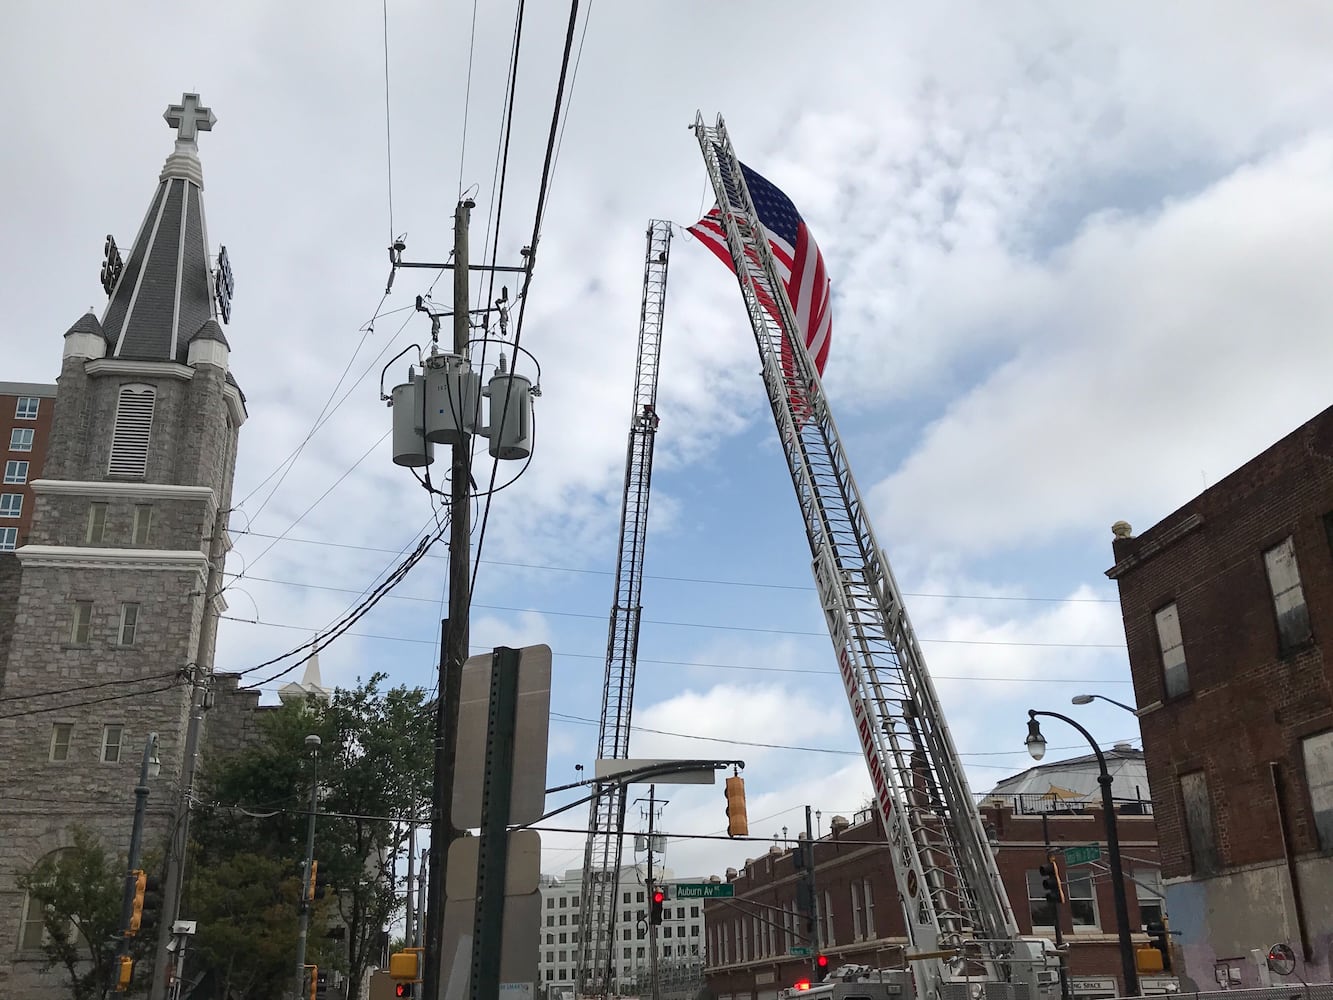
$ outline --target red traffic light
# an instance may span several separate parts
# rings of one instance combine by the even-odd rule
[[[395,997],[404,998],[411,998],[413,995],[413,984],[400,982],[395,985]]]
[[[819,969],[826,969],[830,963],[827,955],[821,954],[817,956],[815,963]]]
[[[663,903],[665,899],[665,893],[661,890],[656,890],[653,895],[653,903]]]

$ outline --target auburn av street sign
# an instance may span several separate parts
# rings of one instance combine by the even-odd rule
[[[704,883],[698,884],[674,883],[674,899],[705,898],[729,898],[734,897],[734,885],[725,883]]]

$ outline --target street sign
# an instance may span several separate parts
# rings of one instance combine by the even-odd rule
[[[674,895],[676,899],[703,898],[734,898],[734,885],[727,883],[701,883],[697,884],[679,883],[673,883]]]
[[[1101,849],[1099,845],[1092,845],[1067,848],[1063,849],[1064,858],[1067,866],[1081,865],[1097,861],[1101,856]]]
[[[788,955],[800,957],[810,957],[813,953],[813,949],[808,946],[790,946]]]

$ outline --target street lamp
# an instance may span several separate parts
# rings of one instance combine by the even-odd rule
[[[159,737],[157,732],[151,732],[147,737],[142,758],[139,780],[135,790],[136,800],[122,902],[121,935],[117,955],[126,955],[128,948],[131,919],[141,856],[142,834],[148,796],[150,792],[148,781],[160,774],[161,762],[158,756]]]
[[[313,866],[313,860],[316,819],[318,808],[318,767],[319,751],[322,741],[318,735],[313,734],[305,736],[304,745],[311,755],[311,800],[307,834],[306,857],[300,889],[298,942],[296,964],[296,987],[295,1000],[300,1000],[305,994],[305,967],[310,910],[311,874]]]
[[[1137,716],[1138,714],[1137,709],[1124,703],[1099,694],[1079,694],[1072,697],[1071,703],[1075,705],[1084,705],[1089,704],[1095,699],[1102,700],[1117,706]]]
[[[1039,716],[1055,718],[1067,723],[1081,733],[1091,745],[1098,763],[1109,863],[1126,995],[1139,996],[1139,988],[1136,961],[1129,923],[1123,868],[1111,787],[1112,781],[1101,749],[1088,731],[1073,719],[1055,712],[1029,710],[1028,734],[1024,743],[1033,759],[1039,761],[1044,757],[1047,745],[1037,720]]]

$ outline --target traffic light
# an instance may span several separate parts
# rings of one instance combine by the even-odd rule
[[[664,912],[664,904],[666,897],[664,890],[658,888],[653,890],[651,897],[650,919],[650,923],[656,925],[662,924]]]
[[[1150,945],[1158,950],[1161,954],[1163,971],[1170,973],[1171,969],[1171,948],[1168,929],[1164,921],[1150,921],[1145,927],[1149,940]]]
[[[814,928],[814,890],[808,881],[803,880],[796,885],[796,906],[804,921],[804,929],[806,936],[813,936]]]
[[[1063,887],[1056,863],[1052,860],[1045,864],[1039,866],[1039,873],[1042,878],[1042,884],[1045,900],[1057,905],[1065,901]]]
[[[415,984],[404,982],[400,982],[395,985],[395,997],[400,998],[410,998],[414,996],[413,988]]]
[[[328,881],[328,875],[319,873],[319,864],[317,860],[312,860],[311,865],[309,881],[307,889],[307,900],[312,901],[325,898]]]
[[[728,837],[741,837],[748,836],[748,821],[747,817],[744,784],[744,779],[738,776],[727,777],[725,784],[725,793],[727,801],[726,814],[728,818]]]
[[[814,960],[816,981],[821,982],[825,981],[830,971],[830,962],[828,956],[824,954],[818,954]]]
[[[141,925],[146,894],[147,874],[142,870],[135,870],[132,874],[134,880],[133,901],[132,899],[130,920],[125,932],[126,936],[132,936],[136,935]]]
[[[422,981],[423,967],[423,948],[412,948],[389,955],[389,974],[395,981],[394,997],[410,998],[415,996],[415,986]]]
[[[126,937],[136,935],[145,921],[151,921],[161,907],[161,885],[158,876],[148,875],[144,870],[135,870],[133,874],[134,880],[134,892],[131,909],[130,921],[125,933]]]
[[[126,954],[117,958],[117,967],[115,991],[120,992],[127,991],[131,982],[133,971],[133,959]]]

